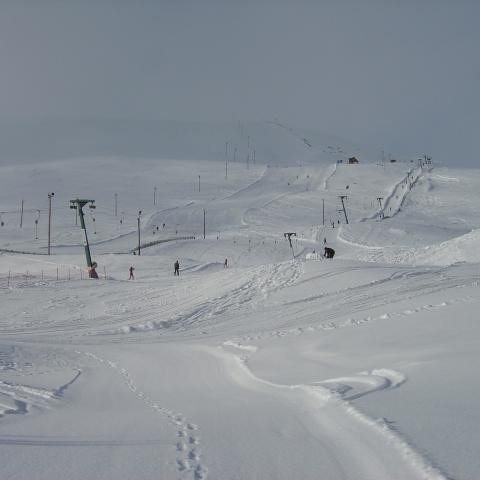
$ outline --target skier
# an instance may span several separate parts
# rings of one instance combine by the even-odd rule
[[[179,276],[179,263],[178,259],[177,259],[174,264],[174,275]]]
[[[224,268],[228,268],[228,260],[226,257],[224,263]]]
[[[334,255],[335,255],[335,251],[334,249],[329,247],[325,247],[324,252],[324,257],[325,257],[329,259],[333,259]]]
[[[134,280],[134,276],[133,271],[134,273],[134,267],[132,266],[130,266],[129,271],[129,280]]]
[[[327,241],[326,236],[324,239],[324,245],[326,245]]]

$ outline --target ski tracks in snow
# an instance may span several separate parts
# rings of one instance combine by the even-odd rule
[[[238,315],[238,310],[243,306],[247,305],[250,310],[255,309],[260,302],[266,299],[271,292],[287,287],[295,283],[301,275],[303,268],[300,262],[294,261],[289,261],[268,266],[263,266],[255,271],[251,279],[240,286],[229,291],[223,295],[202,305],[192,313],[188,315],[181,320],[182,325],[200,322],[203,324],[203,320],[226,313],[232,310]]]
[[[207,478],[208,469],[204,466],[200,444],[200,438],[197,424],[191,422],[182,414],[162,406],[137,386],[128,370],[120,366],[115,362],[105,359],[91,352],[86,352],[78,351],[76,353],[81,354],[97,362],[110,368],[122,377],[124,383],[131,392],[151,410],[167,419],[175,428],[177,433],[177,438],[174,444],[176,453],[176,468],[181,479],[185,479],[190,478],[196,480],[203,480]]]
[[[308,384],[286,385],[277,384],[257,377],[249,367],[245,353],[238,355],[221,347],[222,354],[233,359],[236,372],[232,372],[235,379],[240,372],[242,378],[273,390],[274,395],[281,391],[287,393],[300,392],[309,406],[309,410],[318,423],[323,435],[332,436],[340,456],[347,450],[348,462],[358,463],[358,478],[368,478],[372,472],[384,471],[389,478],[403,478],[427,480],[447,480],[446,476],[419,453],[391,426],[389,421],[383,418],[375,419],[368,416],[351,404],[352,400],[371,393],[397,388],[407,380],[401,372],[384,368],[375,369],[343,377],[328,379]],[[254,346],[227,341],[224,346],[250,353],[257,351]],[[389,464],[393,459],[395,466]],[[340,462],[346,460],[339,457]]]
[[[233,313],[237,316],[242,309],[254,310],[268,298],[269,294],[277,290],[293,285],[303,273],[303,264],[298,261],[288,261],[271,265],[265,265],[253,269],[247,280],[231,289],[227,290],[219,296],[201,301],[196,305],[192,304],[186,312],[178,312],[176,316],[172,316],[159,320],[158,308],[154,300],[146,298],[143,307],[133,317],[139,320],[143,319],[142,323],[129,322],[129,324],[103,333],[127,333],[152,330],[160,330],[167,331],[171,334],[178,333],[182,334],[199,329],[204,332],[212,328],[218,328],[221,322],[226,322],[231,318],[227,315]]]
[[[81,374],[81,370],[77,370],[77,372],[71,380],[58,388],[52,390],[28,385],[4,381],[0,380],[0,416],[11,414],[27,414],[34,408],[48,409],[63,396],[65,391],[78,379]]]
[[[310,333],[341,328],[356,327],[372,322],[391,319],[397,317],[402,317],[409,316],[426,311],[433,311],[459,303],[474,303],[478,302],[478,298],[467,296],[468,297],[456,298],[443,301],[439,303],[431,303],[394,312],[385,312],[376,316],[369,315],[356,317],[350,317],[345,320],[339,322],[327,321],[321,321],[317,323],[311,323],[304,326],[271,331],[267,331],[254,335],[247,335],[238,340],[227,340],[231,344],[245,345],[249,342],[262,340],[266,338],[278,337],[279,338],[289,336],[297,336]]]

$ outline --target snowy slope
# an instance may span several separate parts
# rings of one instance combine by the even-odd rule
[[[410,161],[378,166],[374,161],[356,165],[336,164],[337,154],[310,135],[276,122],[268,125],[269,133],[295,145],[277,164],[229,162],[228,179],[222,158],[170,159],[85,158],[2,168],[0,248],[30,253],[0,253],[0,449],[2,478],[285,479],[474,479],[478,471],[478,388],[475,376],[479,347],[478,303],[480,270],[478,264],[480,173],[474,171],[419,167]],[[77,196],[96,199],[97,210],[86,217],[93,257],[99,264],[100,281],[87,280],[81,232],[67,203]],[[52,255],[46,257],[46,193],[55,191],[53,206]],[[165,240],[135,256],[126,253],[137,246],[137,210],[141,210],[141,241]],[[258,133],[271,152],[280,149],[275,137]],[[333,261],[322,260],[324,241],[337,251]],[[36,209],[41,209],[38,240],[33,237]],[[19,204],[25,199],[24,226],[19,229]],[[347,226],[338,196],[346,195]],[[291,250],[283,232],[296,232]],[[173,277],[173,261],[180,260],[180,277]],[[135,281],[127,281],[129,266],[135,266]],[[206,239],[203,235],[203,210],[206,214]],[[117,217],[112,202],[118,193]]]

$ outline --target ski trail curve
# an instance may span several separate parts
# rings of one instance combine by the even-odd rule
[[[340,466],[353,462],[350,468],[356,471],[356,478],[376,478],[402,480],[448,480],[441,470],[432,464],[418,452],[384,419],[375,420],[362,412],[350,403],[351,400],[370,393],[399,387],[407,380],[402,373],[388,369],[376,369],[351,376],[325,380],[308,384],[280,385],[257,377],[248,366],[248,358],[244,355],[240,356],[220,346],[212,353],[228,364],[229,370],[233,379],[247,388],[261,388],[268,391],[274,396],[281,395],[290,398],[294,405],[298,404],[300,397],[307,406],[307,414],[313,417],[321,436],[327,436],[327,443],[335,445],[334,453]],[[230,343],[227,347],[239,348],[243,352],[253,352],[254,348],[247,345],[236,346]]]

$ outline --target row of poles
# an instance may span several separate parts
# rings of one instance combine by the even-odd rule
[[[70,200],[70,208],[75,209],[77,213],[76,218],[80,217],[81,227],[84,232],[84,244],[88,268],[92,268],[92,262],[90,253],[87,233],[84,219],[83,208],[88,203],[90,209],[95,209],[94,200],[82,199]],[[48,192],[48,237],[47,254],[51,255],[51,229],[52,207],[52,199],[55,195],[54,192]],[[139,209],[137,219],[138,241],[138,255],[141,255],[141,217],[142,211]],[[346,224],[350,224],[349,223],[344,201],[348,198],[346,194],[339,196],[341,202]],[[226,141],[225,145],[226,165],[225,178],[228,178],[228,146],[231,141]],[[114,210],[115,216],[118,216],[118,193],[114,193]],[[206,212],[203,208],[203,238],[206,239]],[[35,220],[35,236],[38,238],[37,228],[41,210],[37,210],[37,217]],[[325,200],[322,198],[322,224],[325,225]],[[23,223],[24,201],[22,198],[21,209],[20,226],[22,229]],[[426,156],[424,161],[420,163],[421,167],[431,164],[431,158]],[[153,202],[156,206],[156,200],[157,186],[154,187]],[[198,191],[201,192],[201,175],[198,175]],[[383,208],[382,203],[383,197],[377,197],[376,199],[379,203],[381,209]],[[250,147],[250,136],[248,136],[248,147]],[[254,154],[254,162],[255,160],[255,150],[253,150]],[[236,154],[236,146],[235,148],[234,155]],[[248,164],[248,155],[247,157],[247,166]],[[410,172],[407,173],[409,178]]]
[[[42,269],[40,273],[34,274],[27,270],[25,273],[16,273],[9,270],[6,277],[7,281],[7,289],[14,283],[15,279],[20,278],[24,279],[25,282],[28,282],[30,278],[32,281],[42,280],[40,281],[49,280],[54,280],[58,281],[63,280],[69,280],[75,279],[74,271],[70,268],[64,270],[63,276],[59,267],[56,267],[53,274],[46,272]],[[78,275],[81,280],[88,277],[88,271],[86,274],[81,267],[78,271]],[[104,265],[103,270],[103,275],[106,280],[107,277],[106,267]]]

